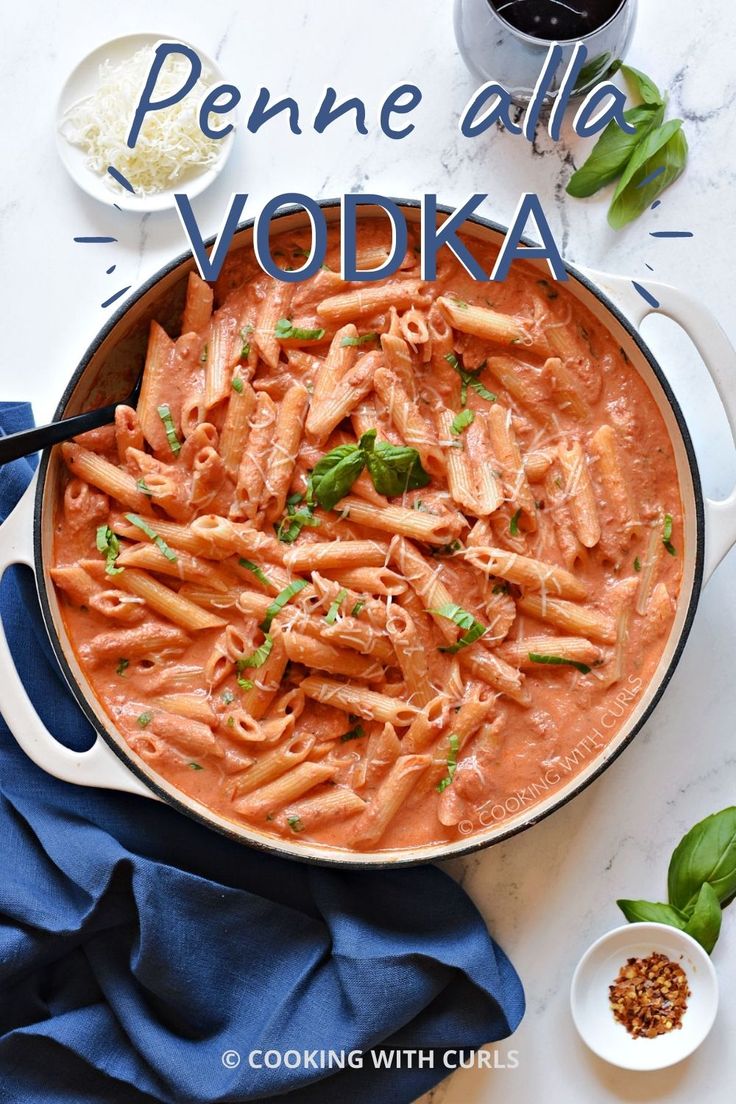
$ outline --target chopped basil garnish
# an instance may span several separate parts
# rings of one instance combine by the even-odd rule
[[[116,668],[116,674],[122,677],[129,666],[129,660],[125,658],[120,658],[118,664]]]
[[[528,655],[530,661],[537,664],[556,665],[568,665],[573,667],[582,673],[587,674],[591,672],[591,667],[584,663],[556,655],[544,655],[537,653],[529,652]]]
[[[297,579],[293,581],[276,596],[267,608],[264,620],[260,623],[260,627],[264,633],[268,633],[274,618],[287,603],[307,585],[307,581],[303,579]]]
[[[163,404],[157,407],[158,414],[163,423],[168,443],[173,454],[177,456],[181,449],[181,444],[177,436],[176,431],[170,409],[169,404]]]
[[[346,444],[338,446],[322,456],[311,473],[310,500],[315,500],[325,509],[333,509],[339,500],[347,494],[365,467],[366,459],[364,451],[357,445]]]
[[[241,557],[238,561],[240,566],[248,570],[264,585],[270,587],[274,585],[272,583],[258,565],[247,559]]]
[[[233,692],[229,689],[225,689],[220,696],[223,703],[227,705],[231,704],[235,699]]]
[[[146,728],[153,718],[153,713],[150,711],[144,711],[137,719],[137,725],[142,729]]]
[[[298,538],[303,527],[318,527],[320,523],[319,519],[313,516],[313,510],[311,505],[297,509],[293,500],[287,500],[287,511],[275,529],[278,540],[284,543],[291,544]],[[302,496],[298,496],[300,501]]]
[[[374,332],[369,332],[355,337],[349,336],[345,336],[341,339],[340,344],[341,347],[350,347],[361,346],[375,340],[375,341],[379,340],[379,335]]]
[[[508,592],[508,583],[497,583],[492,589],[492,595],[507,594]]]
[[[266,634],[264,642],[259,647],[256,651],[249,656],[239,658],[236,663],[237,669],[240,672],[247,668],[256,668],[261,666],[266,661],[272,650],[274,641],[270,635]]]
[[[136,481],[136,488],[142,493],[150,497],[154,494],[153,493],[146,483],[144,478],[142,477]]]
[[[237,682],[238,686],[244,691],[249,691],[253,689],[255,684],[254,681],[248,678],[238,677]]]
[[[338,592],[335,598],[331,604],[325,617],[325,621],[329,624],[333,624],[336,621],[340,606],[347,596],[348,591],[344,588],[341,588]]]
[[[319,340],[324,336],[325,332],[324,328],[310,329],[295,327],[289,319],[283,318],[277,321],[275,328],[275,336],[281,340],[293,339],[302,340]]]
[[[481,397],[490,402],[495,402],[497,398],[496,394],[488,390],[480,380],[479,377],[484,365],[473,371],[466,369],[454,353],[445,354],[445,359],[461,378],[461,405],[466,406],[468,388],[472,389]]]
[[[353,607],[351,611],[351,616],[357,617],[366,604],[365,600],[360,599],[356,602]]]
[[[637,573],[641,571],[641,562],[639,557],[637,556],[634,560],[633,564],[634,570]]]
[[[105,556],[106,563],[105,570],[107,574],[112,575],[121,573],[124,569],[123,567],[117,567],[115,562],[120,553],[120,544],[117,535],[106,525],[102,525],[98,527],[96,535],[96,546],[99,552]]]
[[[304,827],[302,821],[298,816],[290,816],[287,818],[287,822],[294,832],[298,832],[302,831]]]
[[[201,764],[193,761],[188,763],[188,765],[191,769],[196,771],[200,771],[204,769]]]
[[[509,530],[510,535],[515,537],[519,535],[519,521],[522,511],[519,507],[510,519]]]
[[[440,646],[439,651],[450,654],[454,654],[478,640],[487,631],[487,627],[478,622],[473,615],[462,607],[453,603],[449,603],[430,611],[453,622],[460,628],[466,630],[455,644],[448,646]]]
[[[238,393],[242,393],[244,389],[244,383],[242,379],[238,376],[234,376],[231,381],[231,385],[232,389]]]
[[[234,727],[235,722],[234,718],[231,714],[227,719],[226,723],[227,727]]]
[[[459,737],[456,733],[449,736],[449,749],[447,759],[447,774],[436,787],[439,793],[443,793],[446,788],[452,784],[457,766],[457,760],[459,749]]]
[[[155,531],[148,525],[146,521],[134,513],[129,513],[124,516],[129,522],[139,528],[153,543],[165,557],[167,559],[172,562],[176,562],[178,556]]]
[[[676,556],[677,552],[671,541],[672,531],[673,533],[673,519],[671,515],[667,514],[664,519],[662,538],[665,549],[671,556]]]
[[[362,738],[365,734],[364,727],[358,723],[355,727],[349,730],[340,737],[340,742],[344,743],[352,740]]]
[[[467,428],[472,424],[475,418],[475,413],[469,409],[465,409],[454,416],[451,426],[451,432],[455,435],[459,436]]]

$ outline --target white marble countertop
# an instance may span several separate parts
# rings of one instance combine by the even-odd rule
[[[651,264],[656,278],[690,289],[709,304],[736,342],[731,250],[736,224],[736,173],[731,142],[736,122],[735,23],[730,0],[713,0],[695,10],[690,0],[644,0],[630,59],[669,89],[672,110],[684,118],[692,155],[685,177],[665,195],[662,205],[620,234],[606,228],[604,198],[583,202],[567,199],[563,184],[589,144],[569,135],[554,149],[545,137],[534,147],[500,132],[472,142],[459,136],[456,118],[475,84],[454,50],[450,0],[373,0],[369,3],[232,0],[128,0],[119,6],[79,0],[38,0],[6,11],[0,45],[0,131],[4,156],[0,185],[0,279],[3,335],[0,398],[32,400],[38,421],[48,419],[72,370],[108,312],[98,307],[116,288],[138,283],[186,246],[175,213],[138,217],[104,207],[75,189],[56,156],[53,125],[56,96],[69,69],[101,40],[145,29],[190,40],[216,55],[223,69],[251,102],[261,85],[298,98],[308,119],[328,82],[344,94],[361,94],[368,104],[371,133],[363,138],[339,123],[319,137],[307,125],[299,138],[278,123],[238,139],[231,161],[215,186],[194,205],[206,233],[217,230],[231,191],[248,191],[254,206],[280,191],[299,190],[318,197],[359,189],[408,197],[434,191],[451,204],[475,191],[490,193],[485,213],[507,223],[523,190],[537,191],[569,260],[641,278]],[[523,976],[528,998],[527,1016],[513,1040],[499,1046],[499,1062],[509,1047],[519,1052],[519,1068],[460,1072],[434,1091],[432,1104],[524,1104],[539,1097],[562,1104],[617,1101],[730,1102],[736,1080],[736,907],[729,913],[714,957],[723,989],[716,1028],[697,1054],[677,1068],[654,1074],[624,1074],[593,1058],[576,1036],[567,1007],[573,965],[592,939],[621,921],[615,898],[662,895],[669,853],[685,829],[701,817],[734,801],[736,770],[732,719],[736,702],[733,657],[736,652],[736,556],[730,557],[705,592],[687,649],[663,702],[626,754],[576,800],[534,829],[453,867]],[[692,348],[672,324],[656,318],[644,328],[684,407],[696,444],[706,491],[723,496],[736,478],[736,458],[715,392]],[[398,144],[383,137],[373,123],[383,93],[406,78],[425,91],[414,134]],[[74,245],[72,237],[83,234],[112,234],[120,239],[115,247]],[[689,229],[695,237],[676,241],[650,238],[652,229]]]

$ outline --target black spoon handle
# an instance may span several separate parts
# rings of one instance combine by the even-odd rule
[[[49,446],[64,441],[89,430],[111,423],[114,419],[117,403],[106,406],[43,426],[0,437],[0,465],[31,454]]]

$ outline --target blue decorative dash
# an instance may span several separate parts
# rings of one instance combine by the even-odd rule
[[[636,187],[639,189],[644,187],[650,183],[664,172],[664,166],[660,166],[647,175]]]
[[[654,272],[654,268],[649,264],[645,262],[645,266],[649,271]]]
[[[135,189],[123,174],[113,166],[108,166],[107,172],[118,183],[128,191],[133,194],[135,194]]]
[[[659,302],[648,290],[636,281],[632,280],[632,285],[642,298],[651,306],[656,309],[659,308]]]
[[[653,210],[657,208],[657,207],[661,205],[661,200],[657,199],[651,205],[650,209]]]
[[[694,236],[692,231],[656,231],[654,232],[650,232],[650,236],[656,238],[690,238]]]
[[[73,239],[75,243],[114,243],[118,241],[117,238],[110,236],[78,236]]]
[[[116,267],[116,264],[112,264],[106,271],[106,274],[111,274],[115,271]]]
[[[106,308],[110,306],[130,290],[131,284],[119,290],[100,304],[102,308]]]

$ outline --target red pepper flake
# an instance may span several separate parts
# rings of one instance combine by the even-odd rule
[[[609,988],[609,998],[614,1017],[635,1038],[653,1038],[682,1026],[682,1018],[687,1008],[687,1000],[691,995],[686,974],[680,965],[670,960],[663,954],[654,951],[648,958],[629,958],[621,968],[615,981]]]

